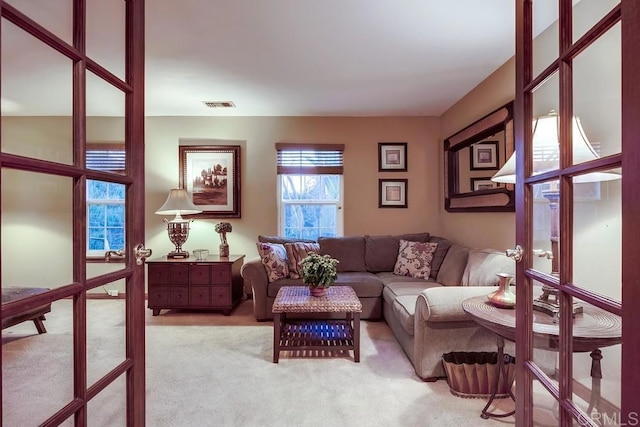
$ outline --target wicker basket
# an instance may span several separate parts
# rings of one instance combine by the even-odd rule
[[[451,393],[459,397],[474,398],[490,398],[498,371],[497,352],[452,352],[443,354],[442,359]],[[504,358],[504,369],[508,375],[500,375],[498,388],[495,398],[503,398],[508,397],[515,377],[515,358],[505,353]]]

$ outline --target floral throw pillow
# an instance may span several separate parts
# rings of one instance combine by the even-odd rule
[[[301,269],[299,262],[307,256],[311,252],[319,253],[320,248],[318,243],[295,242],[293,243],[285,243],[284,245],[286,250],[289,273],[289,277],[293,279],[297,279],[301,278]]]
[[[430,274],[433,255],[437,248],[437,243],[421,242],[416,242],[400,240],[399,251],[394,269],[394,274],[398,275],[415,277],[417,278],[428,279]]]
[[[283,244],[265,243],[258,242],[257,245],[257,249],[267,273],[268,279],[270,283],[281,278],[286,278],[289,274],[286,251]]]

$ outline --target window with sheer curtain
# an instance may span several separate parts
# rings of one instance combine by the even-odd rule
[[[344,144],[297,144],[277,143],[278,202],[279,234],[289,238],[316,239],[321,236],[341,236],[343,232],[343,160]]]

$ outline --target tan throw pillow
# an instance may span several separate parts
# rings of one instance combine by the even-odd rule
[[[289,277],[293,279],[297,279],[301,278],[301,268],[298,263],[307,256],[311,252],[319,253],[319,244],[315,243],[296,242],[294,243],[286,243],[284,244],[287,256],[287,261],[289,272]]]
[[[269,282],[272,282],[279,279],[286,278],[289,274],[286,251],[284,245],[272,243],[259,243],[257,245],[257,249],[267,273]]]
[[[398,275],[415,277],[417,278],[428,279],[431,271],[431,264],[433,255],[437,248],[437,244],[426,242],[415,242],[404,240],[400,240],[400,246],[398,255],[394,269],[394,274]]]

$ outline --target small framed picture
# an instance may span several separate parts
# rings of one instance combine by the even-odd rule
[[[407,195],[408,179],[379,179],[379,208],[407,208]]]
[[[499,169],[498,146],[498,141],[486,141],[472,145],[471,146],[471,170],[495,170]]]
[[[378,148],[379,172],[390,171],[407,171],[407,143],[384,142],[382,143],[378,143]]]
[[[470,184],[471,191],[477,191],[481,190],[494,189],[499,187],[498,183],[494,182],[488,177],[477,177],[475,178],[470,178]]]

